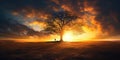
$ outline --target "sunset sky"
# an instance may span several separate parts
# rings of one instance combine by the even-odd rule
[[[53,16],[57,13],[63,11],[61,12],[67,11],[74,15],[78,17],[78,18],[74,20],[74,24],[66,27],[64,37],[64,39],[74,40],[74,39],[78,40],[83,39],[83,40],[90,39],[120,39],[120,5],[119,0],[0,0],[0,38],[14,38],[19,37],[23,38],[29,36],[31,39],[34,35],[34,39],[36,37],[42,38],[44,37],[48,39],[51,39],[51,36],[57,38],[56,35],[49,35],[49,33],[45,31],[44,30],[46,26],[46,21],[49,20],[49,17]],[[68,35],[70,35],[72,36],[70,39]],[[78,26],[81,24],[82,24],[82,26]]]

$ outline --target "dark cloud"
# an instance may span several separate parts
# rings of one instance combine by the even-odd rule
[[[120,34],[119,32],[120,28],[119,25],[120,27],[120,16],[119,18],[120,14],[120,6],[119,8],[120,4],[119,2],[120,2],[119,0],[98,0],[96,4],[95,3],[95,8],[98,12],[99,13],[96,18],[98,22],[99,21],[100,22],[102,26],[105,31],[110,31],[111,29],[111,34]]]

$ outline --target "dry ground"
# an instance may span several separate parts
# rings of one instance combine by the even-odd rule
[[[0,60],[120,60],[120,42],[118,41],[113,41],[113,42],[104,41],[94,42],[96,41],[86,42],[61,42],[63,43],[57,42],[46,42],[42,43],[44,42],[32,43],[23,43],[8,41],[0,41]]]

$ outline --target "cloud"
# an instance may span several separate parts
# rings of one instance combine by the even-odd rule
[[[89,25],[89,29],[90,28],[94,27],[94,30],[96,27],[96,31],[98,29],[100,31],[109,35],[118,35],[120,34],[119,30],[120,32],[120,16],[119,18],[120,14],[120,9],[119,4],[120,6],[119,2],[120,2],[119,0],[0,0],[0,22],[16,23],[18,22],[19,23],[25,25],[26,25],[27,22],[29,24],[35,21],[39,21],[40,22],[44,20],[47,20],[48,17],[55,13],[59,11],[68,11],[82,18],[84,18],[84,22],[88,22],[86,23],[85,24],[85,25]],[[87,16],[85,19],[85,14],[88,14],[90,16],[88,20]],[[6,24],[4,23],[0,23],[4,25]],[[81,20],[80,18],[79,20]],[[16,20],[17,22],[15,22]],[[2,29],[1,27],[0,29]],[[12,20],[9,20],[10,19]]]

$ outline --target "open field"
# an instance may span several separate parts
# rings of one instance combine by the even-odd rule
[[[28,42],[24,43],[8,41],[5,41],[1,40],[0,43],[0,60],[120,60],[120,42],[118,41],[101,41],[97,42],[99,41],[79,42],[61,42],[63,43],[57,42],[59,43],[51,42],[36,42],[32,43]]]

